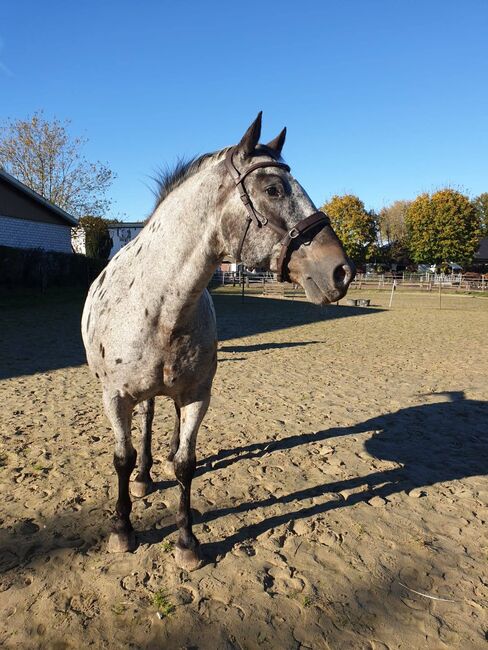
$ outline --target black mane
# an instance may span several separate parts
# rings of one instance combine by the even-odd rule
[[[153,179],[156,183],[156,187],[155,194],[156,200],[154,209],[156,209],[167,196],[193,174],[198,171],[204,162],[216,154],[215,152],[193,157],[187,160],[180,158],[172,168],[168,166],[158,171],[157,175]]]
[[[173,167],[167,166],[158,171],[156,176],[152,179],[156,182],[156,188],[154,192],[156,198],[154,210],[162,203],[167,196],[187,179],[199,170],[203,164],[213,157],[217,157],[226,152],[228,147],[219,151],[203,154],[199,156],[195,156],[187,160],[179,157]],[[281,158],[276,152],[265,145],[259,144],[251,156],[261,156],[266,155],[276,160]]]

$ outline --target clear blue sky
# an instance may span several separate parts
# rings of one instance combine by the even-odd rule
[[[150,178],[157,168],[177,158],[210,151],[236,142],[260,109],[264,110],[264,140],[272,138],[286,124],[289,138],[283,152],[295,175],[318,205],[335,193],[355,192],[369,208],[379,209],[393,200],[410,198],[447,184],[475,195],[488,190],[488,0],[313,0],[269,2],[255,1],[86,0],[82,2],[11,0],[0,7],[0,119],[25,117],[42,108],[48,116],[72,119],[71,132],[89,137],[85,156],[105,162],[119,175],[110,192],[114,201],[112,215],[135,221],[146,217],[153,203]]]

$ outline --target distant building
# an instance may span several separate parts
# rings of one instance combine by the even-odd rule
[[[65,253],[72,253],[71,238],[71,228],[77,225],[77,219],[60,208],[48,201],[2,169],[0,169],[0,245],[27,249],[32,248]]]
[[[488,237],[483,237],[480,242],[478,249],[474,256],[473,263],[475,265],[488,265]]]
[[[109,257],[110,259],[129,242],[134,239],[144,226],[144,222],[120,222],[108,226],[109,234],[112,241],[112,246]],[[73,250],[77,253],[86,254],[85,232],[81,227],[73,229],[72,236],[72,242]]]
[[[122,223],[111,224],[108,228],[113,243],[109,258],[110,259],[123,247],[137,236],[144,226],[144,222],[129,222],[125,223],[121,222]]]

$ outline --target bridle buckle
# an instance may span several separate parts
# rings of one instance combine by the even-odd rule
[[[297,228],[293,227],[288,233],[288,237],[289,235],[290,239],[294,239],[298,237],[300,233]]]

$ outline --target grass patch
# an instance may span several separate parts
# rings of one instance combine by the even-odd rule
[[[315,599],[311,596],[307,596],[307,595],[303,597],[303,605],[306,609],[307,608],[313,605]]]
[[[174,604],[169,600],[166,590],[161,589],[154,593],[153,600],[153,604],[162,618],[167,617],[174,613],[176,608]]]
[[[165,553],[169,553],[173,550],[174,546],[174,542],[173,542],[169,540],[164,540],[161,544],[162,551]]]

